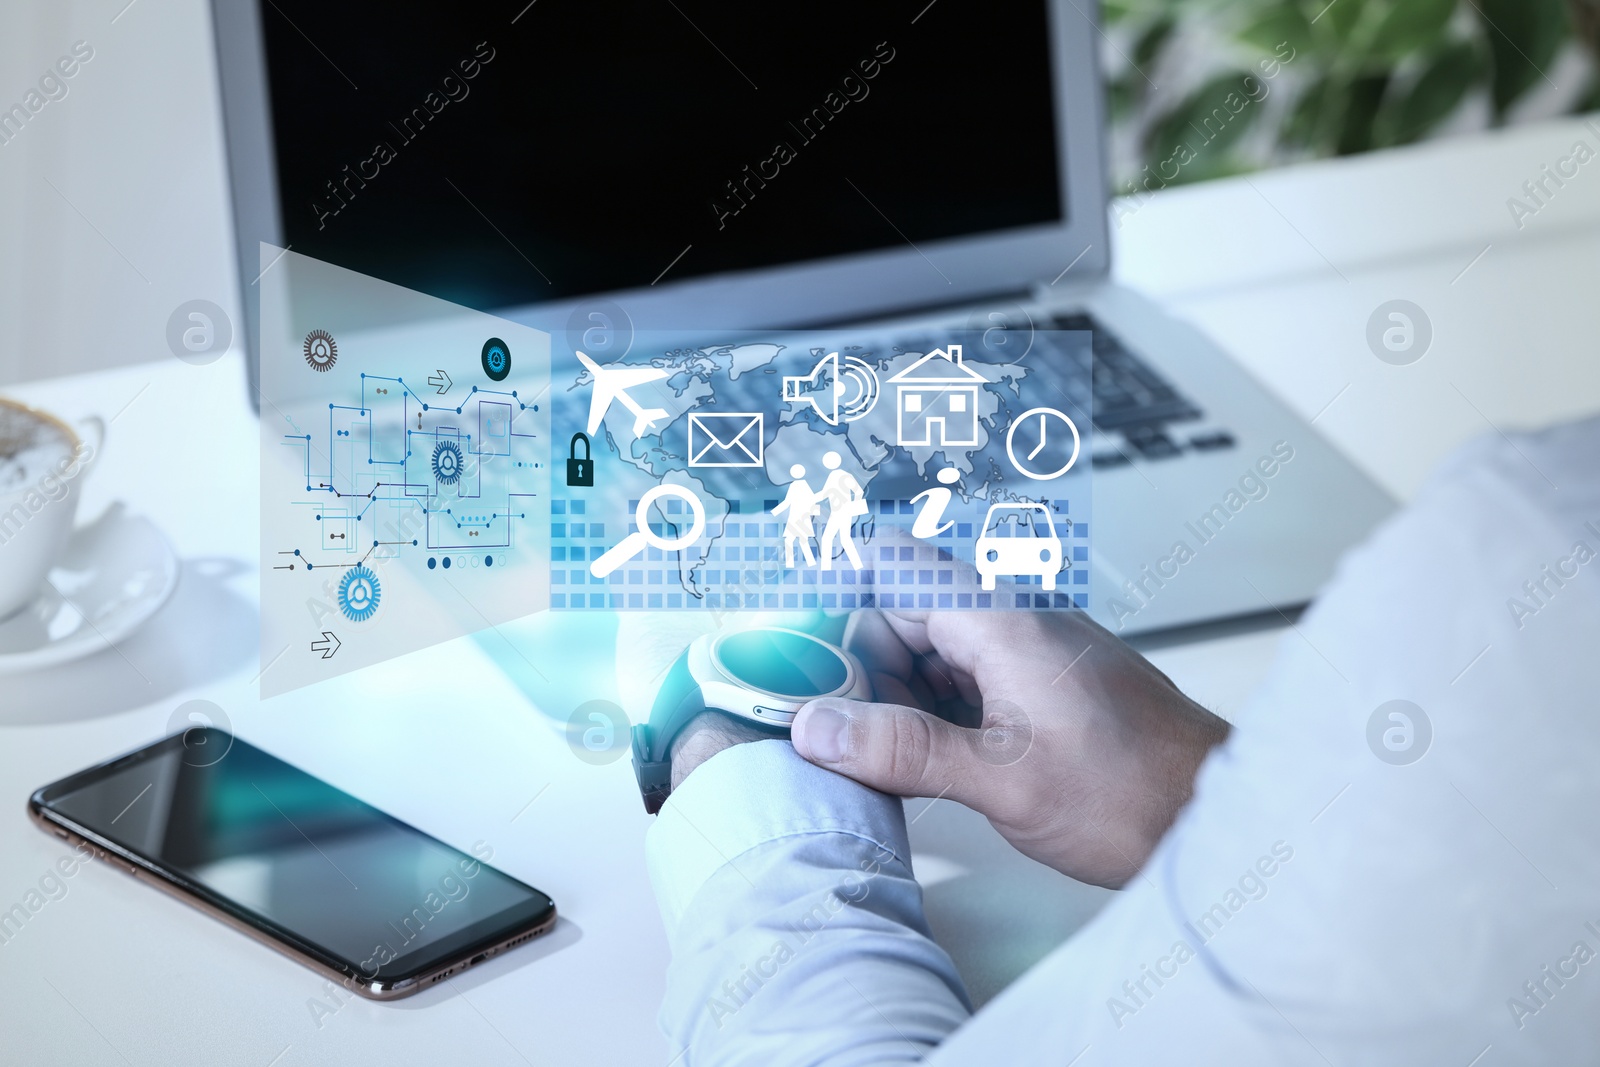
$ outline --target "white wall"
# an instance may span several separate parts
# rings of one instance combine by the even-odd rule
[[[0,111],[18,103],[75,41],[87,41],[95,55],[67,82],[68,95],[45,105],[0,152],[0,385],[128,363],[172,358],[165,340],[166,319],[181,302],[202,297],[220,305],[239,322],[209,6],[205,0],[137,0],[124,10],[127,0],[5,0],[0,5]]]

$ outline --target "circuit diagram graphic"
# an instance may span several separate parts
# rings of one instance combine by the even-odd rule
[[[548,609],[550,481],[549,337],[538,331],[287,252],[263,280],[261,399],[262,693],[267,697]],[[499,356],[487,368],[482,354],[486,345]]]
[[[314,514],[316,555],[297,545],[299,557],[311,566],[351,566],[417,549],[427,552],[436,569],[441,555],[475,553],[481,566],[506,565],[517,547],[518,528],[529,521],[542,495],[533,472],[545,470],[548,441],[533,425],[538,405],[525,403],[515,391],[474,387],[458,405],[441,405],[418,396],[403,378],[362,373],[356,404],[327,403],[327,429],[320,446],[316,433],[284,434],[284,443],[300,452],[307,497],[294,505]],[[365,621],[354,617],[341,595],[339,606],[352,621]]]

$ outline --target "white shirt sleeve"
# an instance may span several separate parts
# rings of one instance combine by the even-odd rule
[[[1149,1063],[1310,1065],[1531,1064],[1594,1062],[1600,1033],[1600,854],[1594,830],[1600,787],[1600,419],[1535,434],[1480,438],[1449,459],[1409,507],[1348,556],[1312,610],[1283,636],[1275,668],[1241,714],[1234,735],[1203,766],[1193,799],[1138,877],[1079,934],[995,999],[932,1056],[929,1063],[1116,1065]]]
[[[803,761],[786,741],[771,740],[733,746],[706,761],[672,794],[646,839],[648,864],[671,946],[672,960],[660,1023],[683,1067],[738,1063],[844,1065],[916,1062],[964,1022],[972,1009],[950,958],[930,937],[923,915],[921,891],[913,876],[901,802]]]

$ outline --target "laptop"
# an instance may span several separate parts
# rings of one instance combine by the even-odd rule
[[[563,336],[575,331],[601,341],[618,329],[780,330],[845,325],[929,349],[976,328],[1017,344],[1062,329],[1092,333],[1093,615],[1123,637],[1181,633],[1193,626],[1279,621],[1309,601],[1344,551],[1394,508],[1392,500],[1201,333],[1111,279],[1103,103],[1093,2],[1050,0],[976,6],[947,1],[754,5],[707,1],[386,5],[382,17],[350,0],[216,0],[213,6],[252,381],[256,379],[262,241]],[[1032,360],[1070,358],[1044,348]]]

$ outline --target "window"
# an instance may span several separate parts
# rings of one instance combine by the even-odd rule
[[[920,393],[912,391],[907,391],[903,396],[903,404],[904,410],[915,412],[922,410],[922,397]]]
[[[967,410],[966,405],[966,392],[958,391],[950,393],[948,408],[951,412],[963,412]]]

